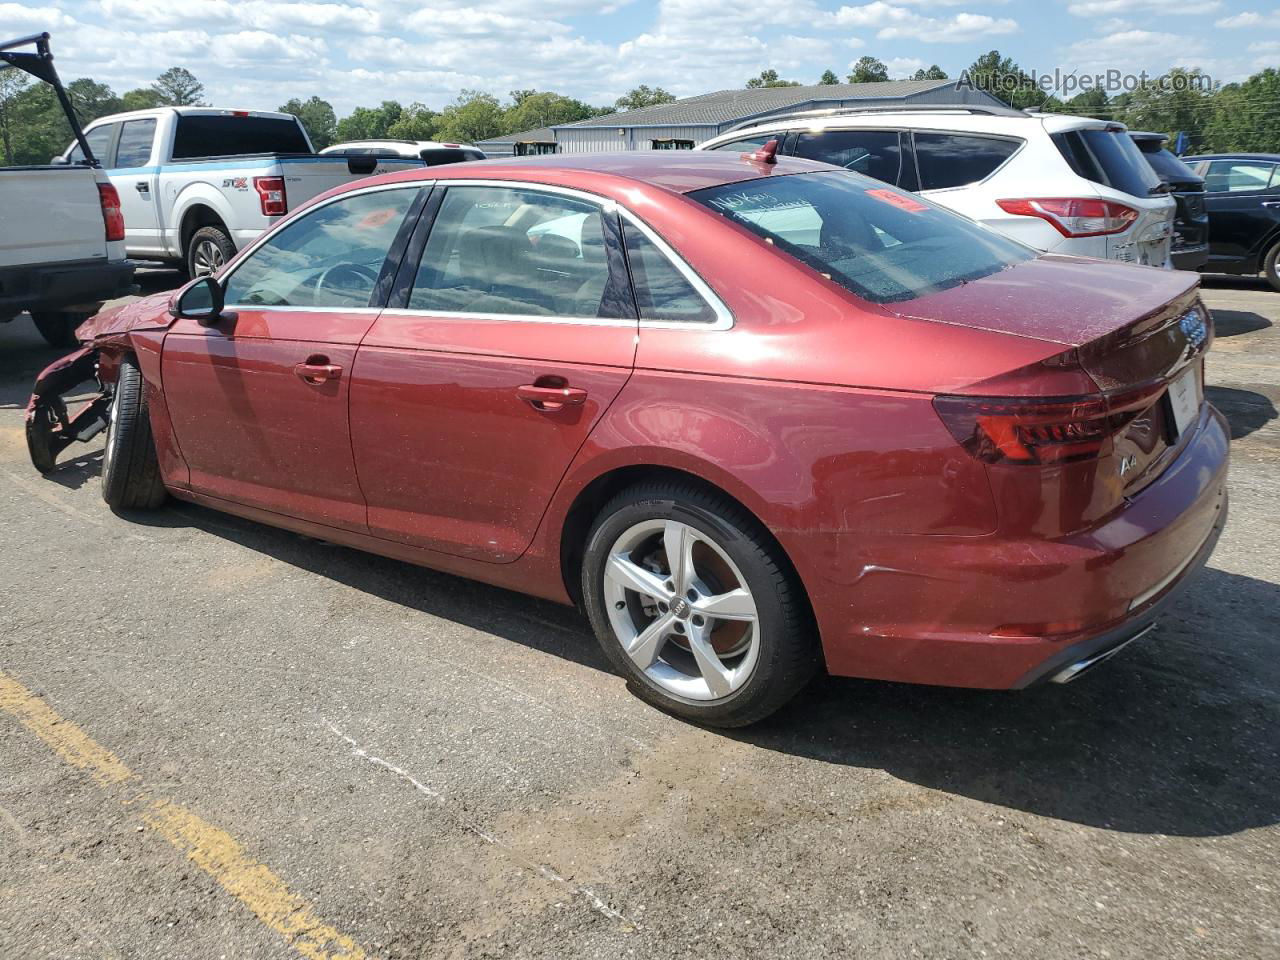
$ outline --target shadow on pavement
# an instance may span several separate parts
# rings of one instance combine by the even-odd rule
[[[1233,388],[1205,385],[1205,398],[1222,412],[1229,422],[1231,438],[1235,440],[1251,434],[1277,417],[1276,407],[1267,396],[1257,392]]]
[[[1212,310],[1212,315],[1215,337],[1226,338],[1255,332],[1272,326],[1272,322],[1254,311],[1220,310]]]

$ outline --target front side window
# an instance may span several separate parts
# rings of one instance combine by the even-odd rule
[[[245,307],[335,307],[356,308],[369,306],[377,280],[400,225],[418,193],[417,187],[362,193],[324,205],[283,227],[239,264],[226,281],[225,303]]]
[[[598,204],[568,196],[520,188],[460,186],[449,188],[432,225],[408,303],[409,309],[429,312],[596,318],[606,315],[602,306],[609,283],[609,265],[606,249],[602,208]]]
[[[796,156],[829,163],[878,180],[897,185],[901,184],[902,152],[899,133],[895,131],[873,130],[829,130],[829,131],[799,133],[794,150]]]
[[[107,155],[115,132],[119,127],[119,123],[102,124],[85,133],[85,138],[95,158],[105,167],[110,163],[110,159]],[[84,161],[83,152],[77,142],[68,155],[68,163],[80,163]]]
[[[113,169],[126,169],[146,166],[150,160],[156,128],[156,120],[152,118],[128,121],[123,124],[117,149],[117,154]]]
[[[914,299],[990,275],[1037,256],[1032,249],[972,223],[940,207],[892,187],[871,184],[859,177],[834,172],[765,178],[696,191],[689,195],[711,210],[757,234],[782,253],[795,258],[864,299],[878,304]]]
[[[1021,141],[980,136],[934,133],[915,133],[914,142],[921,190],[943,189],[963,186],[983,181],[1014,154],[1021,145]]]
[[[1276,165],[1254,160],[1244,161],[1222,160],[1209,162],[1205,177],[1205,190],[1210,193],[1237,193],[1260,192],[1266,190],[1270,187],[1280,185],[1276,177]]]
[[[640,320],[683,322],[713,322],[717,316],[711,306],[679,269],[645,233],[629,221],[623,220],[623,234]]]

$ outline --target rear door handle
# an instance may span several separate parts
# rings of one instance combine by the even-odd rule
[[[1264,201],[1261,205],[1268,208],[1276,207],[1280,207],[1280,201]]]
[[[136,190],[141,193],[149,193],[149,184],[145,181],[137,181],[135,185]]]
[[[578,406],[584,403],[588,394],[585,389],[562,386],[545,386],[533,384],[519,386],[516,393],[519,398],[528,402],[537,409],[545,411],[556,411],[568,406]]]
[[[296,364],[293,371],[297,377],[307,383],[318,384],[339,379],[342,372],[342,366],[329,363],[326,357],[310,357],[307,361]]]

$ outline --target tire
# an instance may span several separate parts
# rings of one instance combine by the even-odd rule
[[[1273,289],[1280,292],[1280,241],[1270,248],[1263,261],[1263,275]]]
[[[75,347],[79,343],[76,333],[77,328],[89,317],[90,313],[71,311],[41,311],[30,314],[38,331],[48,344],[55,347]]]
[[[102,497],[114,509],[148,509],[158,507],[166,498],[153,438],[142,375],[134,359],[130,357],[121,362],[113,396],[102,469]]]
[[[709,727],[738,727],[754,723],[781,708],[812,678],[819,664],[817,636],[806,596],[775,541],[739,505],[691,483],[662,482],[637,486],[621,492],[602,508],[588,535],[583,562],[582,593],[587,616],[606,655],[640,698],[667,712]],[[693,573],[685,575],[668,560],[668,540]],[[713,609],[729,616],[714,617]]]
[[[236,252],[235,245],[224,228],[219,226],[205,226],[195,231],[188,243],[186,258],[186,267],[188,276],[193,278],[217,272]]]

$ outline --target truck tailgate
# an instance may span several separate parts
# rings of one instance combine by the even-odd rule
[[[379,157],[312,156],[282,157],[278,160],[285,180],[287,208],[291,211],[312,198],[332,188],[366,177],[425,166],[420,159]]]
[[[92,168],[70,165],[0,168],[0,266],[18,266],[29,264],[108,258],[104,221],[97,185],[98,173]]]

